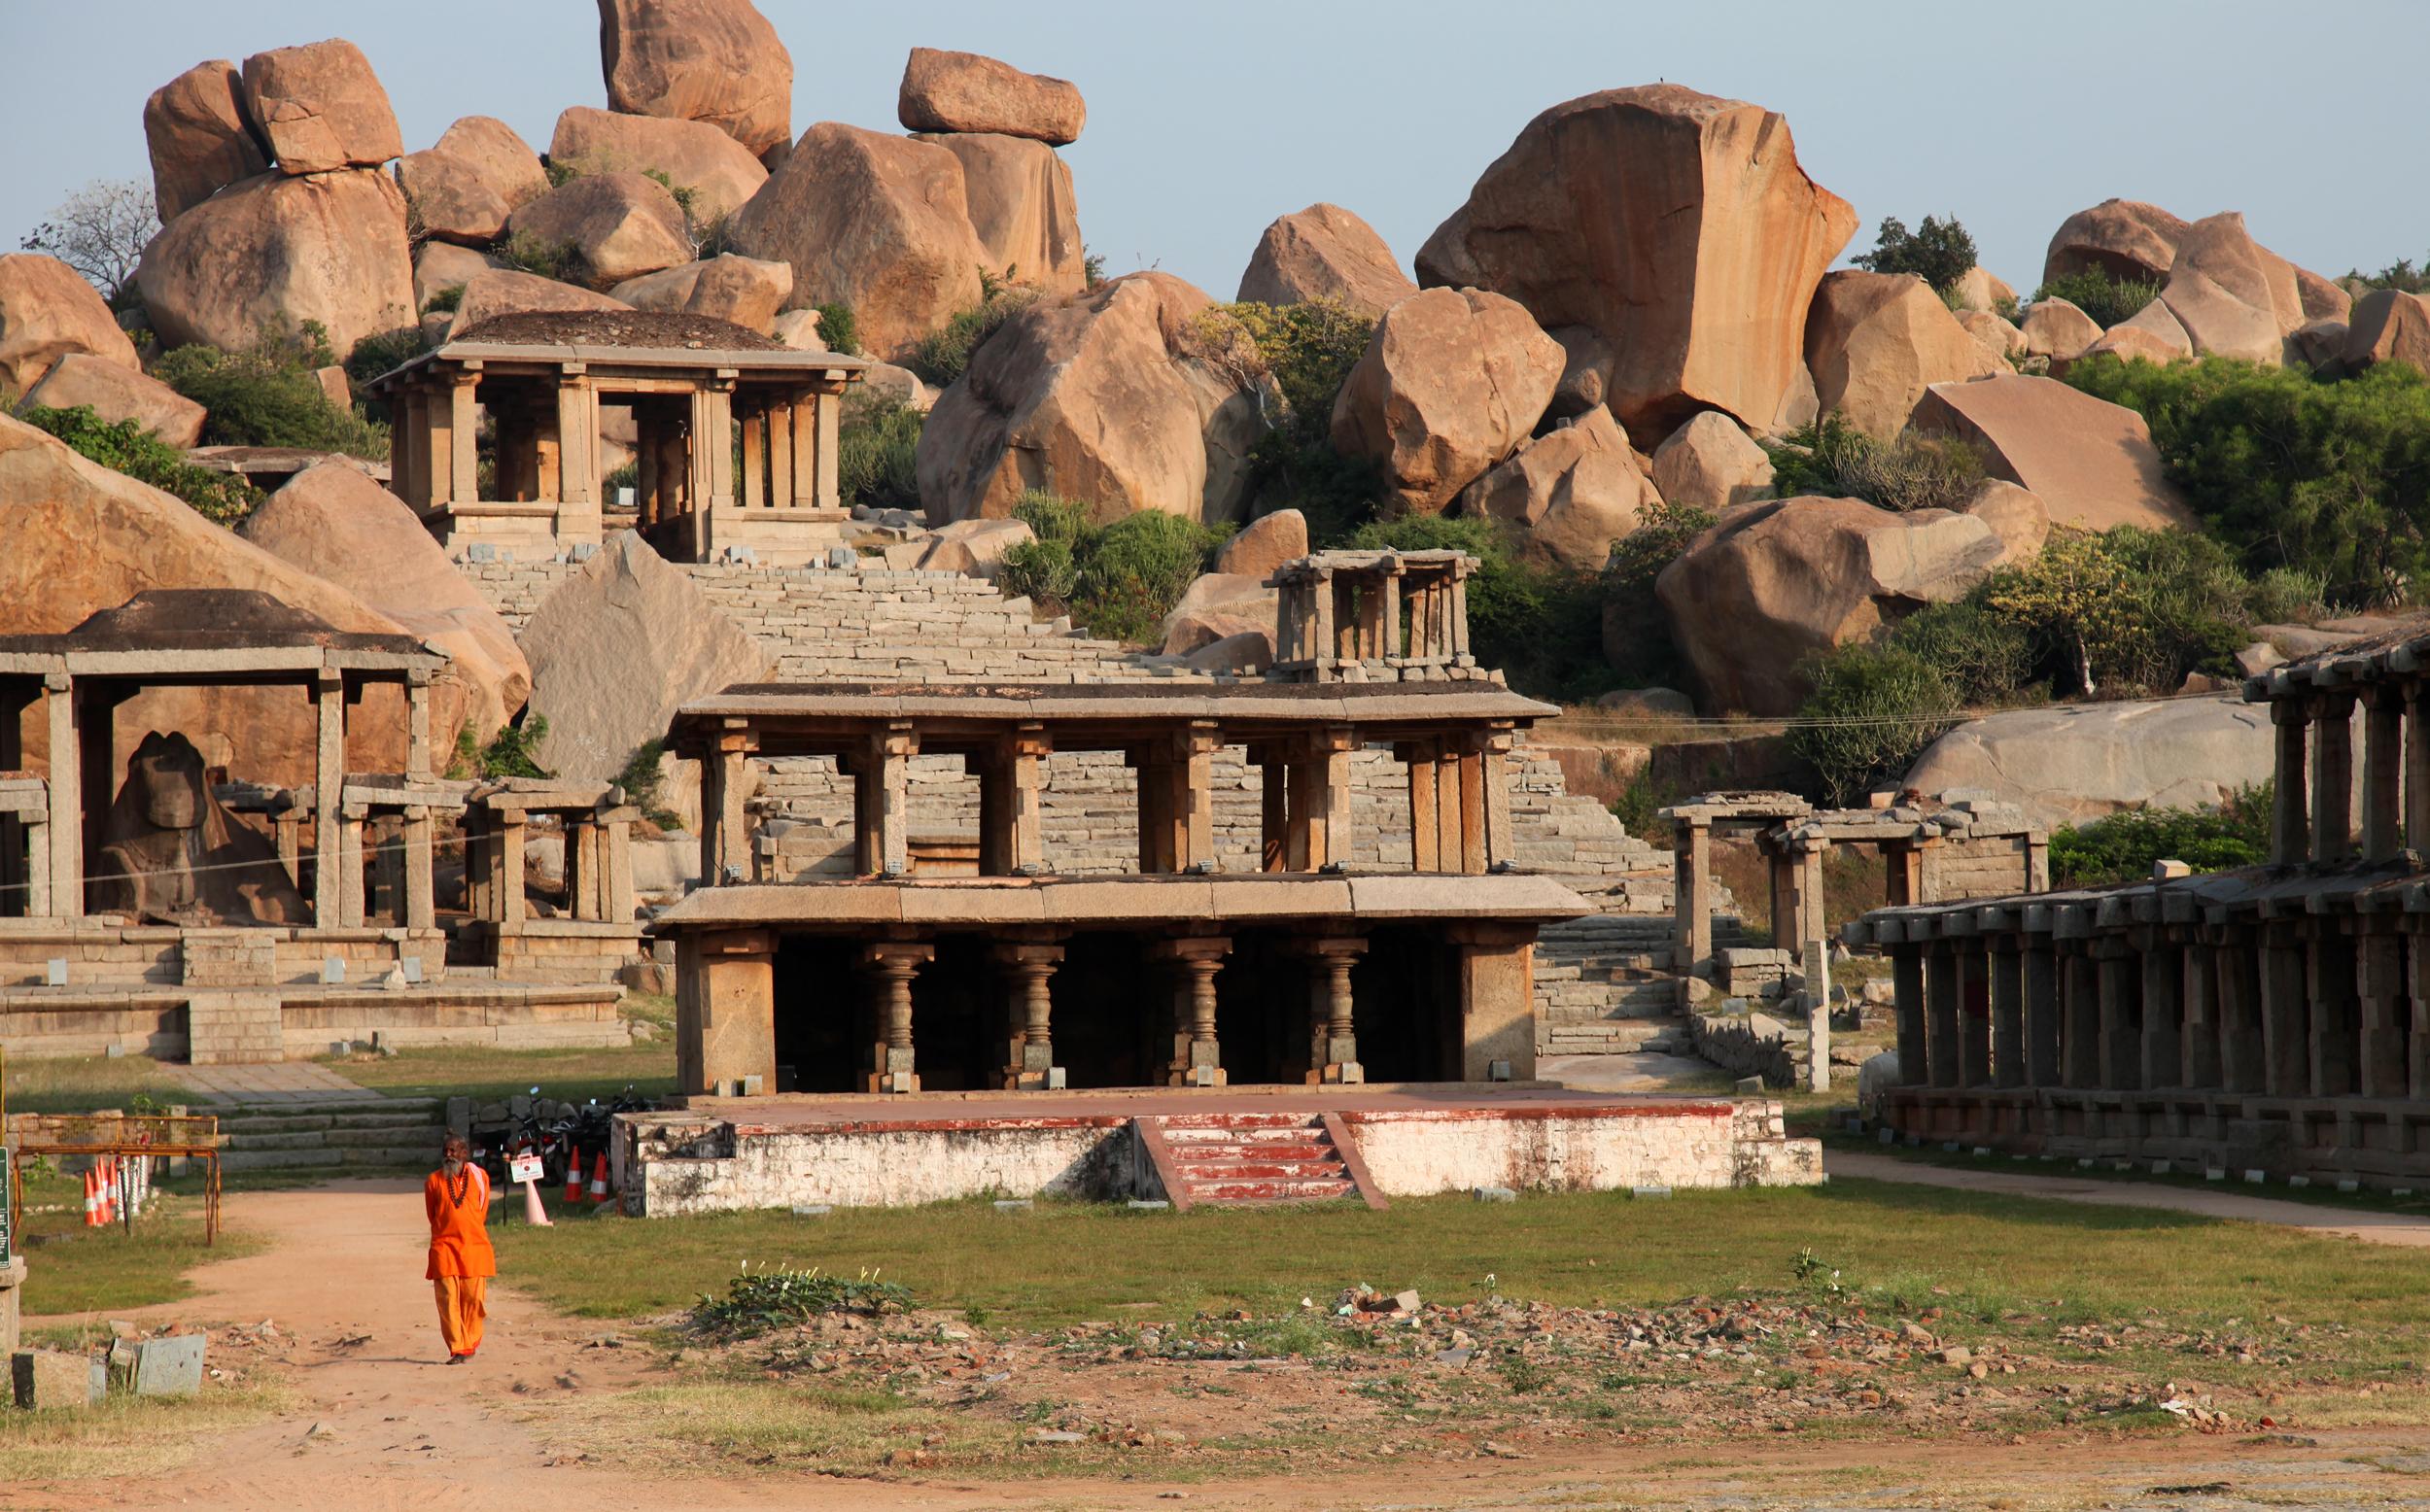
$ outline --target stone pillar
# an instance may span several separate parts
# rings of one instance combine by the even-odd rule
[[[450,474],[447,497],[450,502],[463,503],[478,501],[477,407],[478,363],[470,363],[452,374],[449,392]]]
[[[1354,937],[1327,937],[1307,941],[1303,948],[1314,970],[1309,1083],[1355,1083],[1364,1082],[1364,1070],[1357,1056],[1351,978],[1352,967],[1367,948],[1367,941]]]
[[[2141,1086],[2141,958],[2124,940],[2106,937],[2095,942],[2098,953],[2099,1060],[2099,1084],[2108,1089],[2129,1090]]]
[[[576,920],[593,921],[601,916],[599,879],[599,829],[591,815],[564,814],[561,829],[564,869],[569,911]]]
[[[2068,1088],[2091,1089],[2102,1085],[2100,964],[2091,952],[2089,940],[2063,955],[2064,1032],[2063,1037],[2064,1082]]]
[[[2295,864],[2306,860],[2311,851],[2308,818],[2309,785],[2307,775],[2307,734],[2310,710],[2301,698],[2283,698],[2271,702],[2271,712],[2275,734],[2272,859],[2278,864]]]
[[[1051,978],[1064,958],[1064,946],[1045,944],[998,943],[993,951],[997,963],[1004,968],[1018,1015],[1018,1030],[1009,1043],[1002,1085],[1009,1090],[1042,1090],[1059,1086],[1063,1080],[1062,1068],[1055,1064],[1051,1026]]]
[[[1927,1081],[1927,1053],[1925,961],[1923,946],[1910,942],[1889,945],[1892,969],[1896,1050],[1899,1058],[1899,1082],[1903,1085],[1920,1085]]]
[[[1536,1077],[1536,1017],[1533,960],[1536,927],[1532,924],[1464,922],[1451,924],[1444,934],[1458,951],[1457,972],[1461,1047],[1457,1077],[1466,1082],[1531,1081]]]
[[[2260,978],[2263,1062],[2261,1090],[2274,1097],[2299,1097],[2310,1094],[2308,1034],[2308,977],[2306,951],[2293,924],[2275,923],[2265,926]]]
[[[2221,1086],[2222,1006],[2219,993],[2219,953],[2215,947],[2192,937],[2191,931],[2180,951],[2183,991],[2180,1085],[2195,1089],[2215,1089]]]
[[[2411,1010],[2407,1047],[2407,1095],[2415,1102],[2430,1101],[2430,947],[2417,930],[2409,929],[2407,953]]]
[[[2393,683],[2373,684],[2363,695],[2366,725],[2363,774],[2363,857],[2370,862],[2384,862],[2394,859],[2405,846],[2403,786],[2404,763],[2404,716],[2409,691]]]
[[[1317,568],[1311,584],[1312,600],[1308,628],[1312,662],[1316,670],[1315,681],[1331,680],[1332,670],[1337,663],[1337,644],[1333,572],[1330,568]]]
[[[1288,871],[1292,857],[1292,830],[1289,813],[1289,790],[1293,768],[1279,747],[1267,746],[1252,750],[1251,761],[1259,767],[1261,829],[1260,849],[1260,870],[1270,874]]]
[[[2231,938],[2215,946],[2213,975],[2219,1014],[2219,1078],[2222,1088],[2238,1092],[2260,1092],[2267,1086],[2268,1047],[2265,1027],[2264,985],[2268,965],[2268,951],[2254,949],[2245,931],[2231,929]]]
[[[2063,1082],[2061,1053],[2062,1034],[2060,959],[2048,936],[2029,936],[2023,954],[2025,1084],[2039,1087],[2059,1086]]]
[[[1927,1026],[1927,1052],[1929,1084],[1935,1087],[1960,1086],[1962,1073],[1960,1035],[1961,998],[1961,974],[1955,942],[1944,938],[1931,943],[1926,979]]]
[[[601,889],[601,917],[609,922],[624,923],[633,921],[636,915],[636,892],[633,876],[631,843],[632,809],[624,808],[600,821],[603,855]]]
[[[917,736],[908,723],[898,723],[870,737],[856,762],[856,816],[860,839],[858,869],[864,876],[904,876],[910,872],[908,763],[919,752]]]
[[[1675,906],[1678,927],[1674,971],[1683,976],[1711,976],[1712,925],[1710,825],[1701,819],[1686,819],[1677,823],[1674,836],[1675,873]]]
[[[739,480],[740,504],[746,511],[756,511],[768,507],[766,457],[767,411],[763,403],[746,402],[738,404],[736,418],[742,457],[742,465]]]
[[[1396,747],[1396,756],[1405,764],[1412,842],[1412,871],[1422,875],[1443,871],[1438,838],[1437,760],[1432,741],[1405,741]]]
[[[780,401],[769,404],[764,417],[768,454],[768,498],[772,508],[803,508],[812,502],[813,485],[809,471],[796,469],[796,410],[790,402]],[[815,445],[815,427],[811,435]]]
[[[345,751],[345,703],[342,677],[325,674],[312,685],[312,697],[317,714],[315,847],[316,857],[314,926],[326,929],[341,923],[343,912],[342,880],[343,871],[340,806]]]
[[[75,708],[77,695],[71,676],[52,672],[44,678],[44,701],[50,754],[47,824],[50,837],[51,904],[58,916],[75,917],[87,912],[83,886],[84,843],[82,771]]]
[[[1958,1085],[1980,1088],[1991,1084],[1993,1081],[1990,961],[1987,948],[1976,939],[1969,938],[1958,941],[1960,1062]]]
[[[559,452],[557,536],[562,544],[599,542],[603,533],[598,404],[598,395],[581,362],[563,365],[557,389],[557,422]]]
[[[872,980],[876,1006],[877,1038],[871,1048],[871,1063],[865,1089],[871,1092],[907,1092],[920,1090],[914,1051],[912,979],[920,969],[934,958],[933,944],[886,941],[864,945],[860,964]]]
[[[2025,1049],[2025,959],[2016,937],[2002,934],[1989,941],[1993,1083],[2004,1089],[2026,1085],[2028,1078]]]
[[[776,941],[772,931],[739,930],[708,933],[685,931],[677,935],[677,1050],[678,1090],[689,1097],[742,1089],[746,1079],[756,1078],[759,1091],[773,1093],[777,1088],[773,962]]]
[[[2330,694],[2316,700],[2311,823],[2313,860],[2326,863],[2346,860],[2353,854],[2351,816],[2352,810],[2353,762],[2351,717],[2355,700],[2351,694]]]
[[[408,674],[405,689],[408,710],[408,740],[405,776],[412,781],[428,781],[434,776],[430,697],[431,673],[416,670]]]
[[[702,885],[714,886],[748,879],[752,874],[745,805],[750,739],[746,731],[723,731],[702,762]]]
[[[1829,947],[1819,931],[1801,946],[1808,1053],[1802,1088],[1812,1093],[1830,1089],[1830,1011]]]
[[[1510,730],[1498,729],[1479,737],[1479,761],[1485,808],[1486,870],[1516,860],[1516,840],[1510,808],[1509,762],[1514,739]]]
[[[1195,936],[1159,941],[1150,955],[1176,963],[1181,979],[1175,996],[1174,1053],[1165,1069],[1167,1085],[1227,1085],[1229,1077],[1222,1064],[1218,1028],[1216,978],[1232,945],[1229,938]]]
[[[840,490],[840,421],[842,402],[839,395],[815,395],[808,402],[814,413],[816,442],[814,501],[816,507],[832,510],[842,508]],[[796,408],[797,433],[802,412]]]
[[[404,869],[403,876],[403,924],[409,930],[424,931],[435,928],[434,874],[434,819],[428,807],[414,806],[403,808],[402,841]]]
[[[354,929],[364,927],[365,913],[364,839],[367,810],[362,806],[345,806],[341,810],[338,852],[339,887],[338,922],[341,927]]]
[[[2138,1085],[2149,1090],[2185,1085],[2185,1050],[2186,973],[2183,947],[2163,929],[2153,928],[2146,937],[2141,957],[2141,1022]]]
[[[496,931],[501,938],[525,934],[528,917],[525,878],[525,847],[527,836],[525,814],[519,810],[505,810],[494,814],[498,868],[494,874],[496,890]]]
[[[2407,1000],[2406,937],[2389,929],[2371,928],[2357,938],[2357,996],[2359,1004],[2358,1092],[2368,1099],[2403,1099],[2410,1095],[2407,1034],[2411,1010]]]
[[[2337,918],[2307,919],[2308,994],[2309,1087],[2312,1097],[2348,1097],[2355,1092],[2360,1012],[2357,996],[2356,941],[2340,930]]]
[[[2430,852],[2430,682],[2416,681],[2406,683],[2404,775],[2403,779],[2406,842],[2411,848]]]
[[[1462,739],[1458,757],[1460,807],[1460,870],[1467,875],[1482,875],[1488,867],[1486,795],[1482,741],[1472,735]]]

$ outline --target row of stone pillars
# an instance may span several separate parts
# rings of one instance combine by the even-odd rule
[[[2272,859],[2282,864],[2347,861],[2356,857],[2353,812],[2356,773],[2351,717],[2359,701],[2364,710],[2360,856],[2374,862],[2393,860],[2407,847],[2430,851],[2430,682],[2369,682],[2355,691],[2275,699],[2270,705],[2275,733]]]
[[[1161,1079],[1170,1086],[1227,1085],[1218,1022],[1217,978],[1232,944],[1228,937],[1192,935],[1159,942],[1150,958],[1171,964],[1170,1052]],[[990,955],[1006,978],[1005,1051],[998,1068],[999,1085],[1008,1090],[1055,1089],[1063,1086],[1064,1070],[1054,1062],[1052,979],[1066,956],[1064,945],[1045,942],[1000,942]],[[924,941],[882,941],[863,945],[858,965],[871,982],[876,1027],[862,1065],[863,1087],[871,1092],[909,1092],[920,1089],[916,1054],[913,985],[920,970],[935,960],[935,945]],[[1313,937],[1298,943],[1298,951],[1311,968],[1308,1083],[1355,1083],[1365,1081],[1356,1047],[1351,972],[1368,944],[1358,937]]]
[[[2149,926],[2072,939],[2015,932],[1890,945],[1902,1082],[1943,1088],[2186,1089],[2239,1092],[2287,1098],[2430,1099],[2430,937],[2367,917],[2361,929],[2314,919],[2266,921],[2235,926]]]

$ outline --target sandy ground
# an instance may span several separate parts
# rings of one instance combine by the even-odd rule
[[[638,1352],[580,1348],[604,1331],[597,1324],[556,1318],[506,1289],[492,1291],[489,1339],[473,1366],[445,1368],[423,1267],[425,1230],[414,1185],[362,1182],[230,1197],[229,1218],[270,1241],[261,1253],[196,1270],[199,1297],[132,1315],[145,1322],[275,1323],[292,1340],[296,1411],[206,1447],[183,1469],[149,1483],[98,1482],[6,1488],[0,1505],[17,1510],[344,1508],[347,1512],[544,1504],[597,1508],[1122,1509],[1188,1502],[1221,1509],[1305,1508],[1797,1507],[2162,1505],[2195,1507],[2430,1505],[2430,1431],[2324,1433],[2264,1444],[2187,1435],[2126,1440],[2038,1438],[2029,1444],[1726,1442],[1684,1455],[1680,1446],[1596,1452],[1570,1459],[1414,1464],[1400,1472],[1169,1485],[1140,1479],[1060,1482],[891,1484],[813,1477],[664,1479],[613,1467],[615,1445],[548,1443],[536,1403],[556,1392],[613,1391],[638,1379],[645,1363]],[[647,1264],[643,1225],[636,1225],[635,1264]]]

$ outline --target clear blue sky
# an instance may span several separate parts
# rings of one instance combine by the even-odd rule
[[[760,0],[796,60],[794,132],[828,118],[889,131],[906,51],[917,44],[979,52],[1077,82],[1091,106],[1087,133],[1069,149],[1086,238],[1115,272],[1155,264],[1228,298],[1262,227],[1277,215],[1328,198],[1372,221],[1405,265],[1532,114],[1583,92],[1666,79],[1785,113],[1809,174],[1857,207],[1861,250],[1882,216],[1956,213],[1975,234],[1987,266],[2028,292],[2050,233],[2069,212],[2114,194],[2152,200],[2189,218],[2239,208],[2265,245],[2327,275],[2430,253],[2430,198],[2402,187],[2424,137],[2409,75],[2430,42],[2430,2],[2367,0],[2305,9],[2260,0],[2058,0],[1999,8],[1874,0],[1611,0],[1485,6],[1371,0],[1241,0],[1090,9],[932,1],[903,6]],[[0,249],[11,249],[51,206],[93,178],[150,178],[139,116],[147,93],[194,62],[341,34],[364,48],[393,97],[408,150],[426,147],[459,115],[497,115],[542,150],[560,109],[604,103],[592,0],[420,0],[410,5],[314,0],[0,0],[0,53],[12,63],[0,103]]]

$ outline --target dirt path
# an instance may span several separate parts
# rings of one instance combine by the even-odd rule
[[[1420,1507],[1478,1512],[1527,1507],[1828,1508],[1979,1505],[1994,1492],[2038,1506],[2099,1505],[2160,1487],[2230,1483],[2234,1493],[2201,1499],[2204,1508],[2333,1505],[2430,1495],[2430,1432],[2363,1431],[2255,1446],[2203,1438],[1841,1443],[1803,1441],[1583,1448],[1565,1460],[1416,1461],[1393,1471],[1250,1480],[940,1481],[919,1486],[792,1475],[762,1478],[664,1477],[616,1467],[615,1445],[548,1442],[546,1404],[570,1392],[612,1392],[637,1382],[646,1365],[639,1351],[581,1348],[607,1330],[600,1324],[557,1318],[508,1289],[494,1290],[488,1339],[474,1366],[445,1368],[422,1268],[425,1234],[413,1183],[360,1182],[230,1197],[229,1219],[269,1241],[261,1253],[196,1270],[197,1298],[130,1315],[141,1320],[257,1323],[268,1318],[295,1344],[291,1378],[301,1402],[292,1414],[203,1447],[191,1462],[159,1480],[9,1488],[0,1505],[69,1512],[327,1507],[355,1512],[540,1505],[615,1509],[1141,1509],[1176,1503],[1219,1509]],[[634,1224],[635,1264],[647,1264],[646,1225]]]
[[[1830,1150],[1824,1155],[1827,1174],[2011,1195],[2032,1196],[2095,1205],[2149,1208],[2284,1226],[2323,1235],[2341,1235],[2375,1244],[2407,1247],[2430,1247],[2430,1221],[2417,1217],[2341,1208],[2251,1195],[2232,1189],[2064,1177],[1991,1167],[1963,1169],[1872,1152]]]

